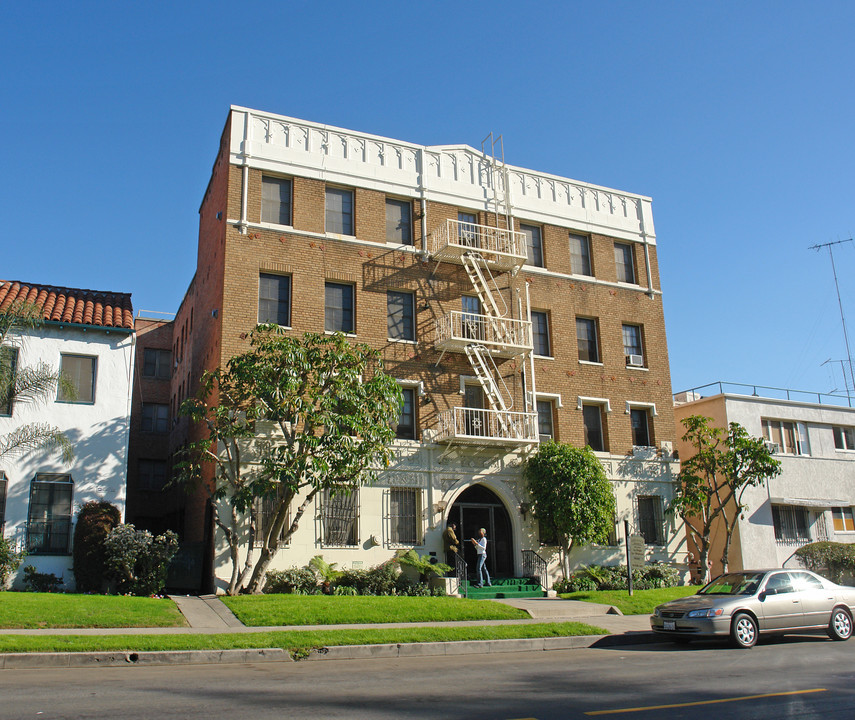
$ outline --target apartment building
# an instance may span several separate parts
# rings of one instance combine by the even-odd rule
[[[175,415],[182,400],[195,391],[197,378],[248,347],[248,334],[258,322],[275,322],[293,332],[342,332],[381,351],[387,371],[400,381],[404,397],[393,464],[375,485],[346,498],[320,498],[275,561],[275,567],[302,565],[316,554],[346,567],[370,566],[388,559],[398,547],[442,555],[441,531],[452,520],[468,539],[484,526],[491,541],[490,572],[516,576],[534,552],[556,568],[555,549],[543,544],[521,473],[526,456],[546,437],[594,448],[614,486],[619,508],[612,545],[579,549],[577,562],[618,563],[623,520],[647,539],[650,559],[684,562],[683,536],[665,514],[677,470],[668,358],[651,199],[505,164],[500,144],[489,138],[480,150],[464,145],[424,146],[234,106],[230,109],[201,209],[196,273],[174,321],[169,412],[173,447],[190,431]],[[203,496],[187,498],[183,526],[186,541],[212,540],[211,570],[220,588],[229,568],[223,544],[211,527]]]
[[[845,397],[728,383],[716,383],[675,395],[675,418],[678,423],[692,414],[712,417],[716,426],[725,428],[732,422],[740,423],[753,437],[763,437],[781,462],[781,473],[760,487],[748,488],[743,499],[746,508],[737,523],[729,553],[729,565],[732,570],[800,565],[794,556],[795,550],[808,543],[822,540],[855,543],[855,522],[852,517],[855,504],[855,408],[850,407]],[[718,525],[714,529],[711,555],[713,575],[721,571],[720,556],[725,529]],[[688,457],[693,451],[680,440],[677,446],[682,457]]]
[[[10,452],[0,457],[0,533],[27,553],[25,564],[63,578],[66,589],[74,589],[71,550],[77,508],[89,501],[106,500],[117,506],[124,515],[134,341],[133,315],[130,294],[70,288],[0,280],[0,313],[22,302],[36,305],[44,320],[38,327],[8,334],[0,351],[0,372],[20,377],[24,370],[42,365],[63,375],[66,381],[40,402],[0,397],[0,437],[8,437],[19,427],[37,425],[56,427],[66,435],[74,450],[74,459],[65,463],[57,451],[44,450],[21,453]],[[15,587],[22,587],[22,567],[14,578]]]

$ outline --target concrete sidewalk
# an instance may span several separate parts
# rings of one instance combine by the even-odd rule
[[[171,596],[188,622],[186,627],[156,628],[13,629],[0,629],[0,635],[155,635],[249,633],[278,631],[339,630],[349,629],[518,625],[576,621],[602,628],[607,634],[583,636],[522,639],[342,646],[315,649],[303,660],[366,659],[376,657],[405,657],[435,655],[453,655],[612,646],[656,641],[649,627],[648,616],[623,616],[609,606],[549,598],[497,601],[526,610],[532,617],[528,619],[436,622],[257,627],[245,627],[216,596]],[[0,653],[0,668],[116,666],[135,664],[229,663],[288,661],[294,660],[288,652],[278,649],[257,649],[253,650],[218,650],[143,652],[47,653]]]

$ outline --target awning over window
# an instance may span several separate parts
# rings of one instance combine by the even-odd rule
[[[836,507],[849,507],[852,503],[848,500],[817,498],[810,498],[770,497],[771,504],[780,505],[788,505],[817,508]]]

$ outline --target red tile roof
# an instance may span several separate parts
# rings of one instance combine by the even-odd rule
[[[35,304],[42,309],[45,321],[60,322],[109,328],[134,329],[133,314],[130,294],[59,287],[0,280],[0,314],[17,302],[26,302]]]

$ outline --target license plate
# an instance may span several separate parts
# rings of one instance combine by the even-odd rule
[[[664,621],[663,622],[663,629],[667,631],[670,630],[674,630],[676,629],[676,625],[675,621],[671,620],[672,621],[666,620]]]

